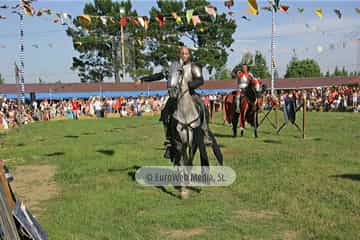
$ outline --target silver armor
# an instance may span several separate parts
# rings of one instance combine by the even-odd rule
[[[246,75],[242,76],[239,80],[238,78],[238,89],[242,90],[246,88],[247,87],[249,83],[251,78],[253,78],[252,74],[250,73],[249,72],[249,77],[245,76]]]

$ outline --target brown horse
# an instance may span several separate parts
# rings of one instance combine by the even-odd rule
[[[257,130],[259,125],[258,120],[258,113],[261,108],[262,103],[262,99],[261,95],[265,88],[260,86],[260,81],[255,79],[250,82],[245,90],[243,95],[241,96],[241,100],[240,113],[236,112],[236,108],[235,99],[239,91],[234,91],[226,95],[225,100],[225,106],[226,118],[227,122],[232,124],[233,128],[233,136],[236,137],[237,135],[237,129],[240,122],[241,136],[243,136],[245,127],[245,122],[248,122],[254,129],[254,135],[256,139],[258,137]]]

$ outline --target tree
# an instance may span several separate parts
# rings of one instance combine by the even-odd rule
[[[255,77],[263,79],[270,78],[271,76],[268,69],[265,59],[260,51],[256,51],[255,56],[255,57],[249,52],[245,53],[242,58],[240,64],[236,65],[233,71],[237,71],[241,70],[241,66],[246,63],[249,67],[249,71],[252,72]],[[275,78],[278,78],[278,73],[276,72],[277,73],[277,77]]]
[[[0,84],[4,84],[5,82],[5,80],[2,76],[0,72]]]
[[[242,65],[244,64],[248,65],[248,70],[251,71],[253,70],[251,68],[254,62],[254,56],[250,53],[252,52],[246,52],[242,57],[242,58],[239,64],[238,64],[234,67],[232,71],[232,75],[234,75],[236,72],[241,71]]]
[[[308,59],[300,60],[295,57],[293,57],[287,66],[286,75],[285,73],[285,78],[289,78],[310,77],[319,77],[322,75],[321,73],[319,64],[316,61],[312,59]]]
[[[137,12],[132,10],[132,6],[130,0],[123,2],[113,2],[110,0],[94,0],[94,3],[86,3],[83,12],[87,15],[93,16],[91,22],[87,23],[79,18],[73,20],[74,27],[69,27],[67,33],[72,39],[75,50],[80,53],[79,57],[73,57],[72,70],[76,70],[82,82],[102,82],[107,77],[114,77],[116,83],[120,81],[121,62],[120,45],[120,28],[119,24],[120,16],[120,7],[124,7],[125,11],[126,17],[130,17],[137,18]],[[131,77],[136,77],[137,70],[141,68],[146,68],[147,65],[141,52],[144,48],[140,41],[133,41],[133,38],[144,35],[145,30],[136,26],[132,23],[128,23],[124,30],[127,41],[125,48],[126,62],[131,64],[127,64],[127,71],[134,69],[130,73]],[[100,17],[108,16],[106,23]]]
[[[348,76],[349,75],[344,66],[342,69],[342,74],[341,72],[342,76]]]
[[[341,76],[342,73],[341,72],[338,68],[338,66],[336,66],[332,75],[333,76]]]
[[[231,75],[231,71],[225,67],[223,67],[218,71],[217,71],[213,78],[213,80],[228,80],[232,79]]]
[[[251,66],[251,71],[254,75],[256,77],[263,79],[270,78],[271,76],[268,69],[265,58],[263,56],[260,51],[256,51],[254,62],[254,66],[252,68]]]
[[[206,13],[205,9],[210,3],[205,0],[188,0],[184,3],[183,1],[179,1],[157,0],[157,8],[153,7],[150,11],[150,25],[148,31],[149,36],[152,40],[152,44],[149,50],[149,58],[155,66],[159,66],[166,67],[168,63],[178,58],[178,46],[183,45],[188,45],[191,49],[192,56],[194,61],[206,67],[210,74],[214,71],[221,71],[222,67],[226,64],[228,55],[225,49],[230,47],[234,40],[232,36],[235,31],[236,27],[235,21],[228,19],[226,13],[217,14],[216,19]],[[187,10],[193,10],[193,16],[199,15],[202,22],[194,26],[193,21],[187,22],[186,14]],[[166,15],[164,26],[160,26],[159,21]],[[181,23],[173,17],[174,13],[181,18]]]
[[[325,77],[330,77],[330,72],[329,69],[326,73]]]

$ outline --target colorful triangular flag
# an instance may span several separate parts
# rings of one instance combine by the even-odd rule
[[[318,15],[321,20],[323,17],[323,13],[321,8],[319,8],[315,10],[315,15],[316,13],[317,17]]]
[[[248,0],[248,3],[249,7],[248,12],[254,15],[258,15],[259,13],[258,6],[256,0]]]
[[[192,9],[186,11],[186,15],[187,23],[190,24],[191,22],[194,10]]]

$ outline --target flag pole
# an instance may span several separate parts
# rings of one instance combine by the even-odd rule
[[[19,56],[20,60],[20,96],[21,104],[25,104],[25,95],[24,76],[24,1],[20,0],[20,10],[19,8],[20,16],[20,52]]]
[[[272,7],[272,28],[271,45],[271,95],[274,96],[274,90],[275,72],[276,67],[275,64],[275,42],[276,24],[276,19],[275,17],[276,13],[275,11],[275,7]]]

